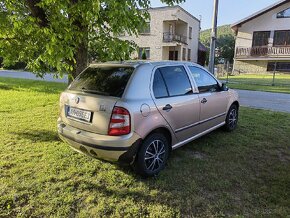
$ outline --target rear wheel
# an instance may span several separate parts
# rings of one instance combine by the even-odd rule
[[[159,133],[154,133],[145,139],[145,140],[142,144],[137,156],[137,159],[135,165],[136,172],[145,177],[150,177],[156,175],[162,170],[163,170],[167,161],[169,153],[169,145],[168,141],[165,136]]]
[[[225,129],[228,131],[232,131],[237,127],[238,121],[238,109],[237,105],[231,105],[231,107],[229,109],[226,119]]]

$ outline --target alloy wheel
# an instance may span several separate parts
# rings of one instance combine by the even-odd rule
[[[229,117],[229,125],[231,129],[235,128],[235,127],[237,123],[237,111],[236,109],[232,109],[230,112]]]
[[[151,171],[155,171],[164,165],[166,150],[165,152],[165,147],[164,143],[160,140],[154,140],[147,148],[145,154],[145,165],[147,170]]]

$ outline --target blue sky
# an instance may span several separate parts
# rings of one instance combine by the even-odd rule
[[[278,2],[278,0],[219,0],[219,8],[218,25],[231,24],[252,14],[274,3]],[[186,2],[179,5],[196,17],[199,18],[199,14],[202,16],[202,20],[201,24],[203,30],[211,27],[212,14],[213,8],[213,0],[186,0]],[[152,6],[155,7],[162,6],[165,5],[161,3],[160,0],[152,0]]]

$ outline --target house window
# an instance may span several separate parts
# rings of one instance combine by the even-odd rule
[[[182,57],[182,58],[185,62],[186,58],[186,48],[183,48]]]
[[[140,30],[140,34],[150,34],[151,29],[150,28],[150,22],[146,22],[145,26]]]
[[[150,59],[150,47],[140,47],[139,50],[138,55],[138,59],[143,59],[147,60],[145,59]]]
[[[277,18],[290,18],[290,8],[287,9],[282,11],[278,13],[277,14]]]
[[[290,30],[284,30],[280,31],[275,31],[274,34],[274,46],[290,46]]]
[[[271,71],[286,72],[290,72],[290,62],[268,62],[267,69],[267,71]]]
[[[189,39],[192,39],[192,27],[189,27]]]
[[[253,42],[252,47],[254,47],[267,46],[269,41],[270,35],[270,31],[261,31],[257,32],[254,32],[253,35]]]
[[[191,61],[191,49],[188,49],[188,52],[187,57],[188,61]]]

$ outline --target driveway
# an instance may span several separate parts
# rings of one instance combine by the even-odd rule
[[[256,91],[241,90],[237,90],[239,94],[240,98],[240,102],[242,106],[263,109],[290,113],[290,94],[286,94],[266,92]],[[45,75],[43,79],[35,76],[32,72],[9,71],[5,70],[0,70],[0,77],[8,77],[28,79],[47,81],[54,82],[58,82],[67,83],[67,78],[66,74],[62,79],[53,78],[53,75],[49,74]]]
[[[59,78],[55,78],[54,79],[53,74],[46,74],[44,77],[44,78],[37,77],[36,75],[30,72],[22,71],[3,70],[0,70],[0,77],[20,78],[25,79],[39,80],[44,81],[54,82],[58,82],[67,83],[68,82],[67,75],[63,75],[65,76],[61,79]]]

